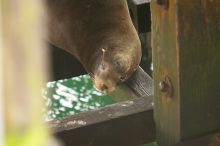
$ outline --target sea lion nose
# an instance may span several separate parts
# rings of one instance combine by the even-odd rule
[[[115,86],[113,84],[109,83],[106,81],[102,81],[96,84],[95,85],[98,90],[104,93],[109,93],[115,90]]]
[[[108,92],[109,88],[106,84],[102,84],[100,88],[101,92],[105,92],[103,93]]]

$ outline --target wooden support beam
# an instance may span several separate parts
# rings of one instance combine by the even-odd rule
[[[211,134],[207,136],[202,136],[204,137],[197,138],[190,140],[185,141],[175,145],[176,146],[220,146],[220,133],[214,133],[216,134]]]
[[[51,121],[49,124],[53,130],[56,137],[62,141],[67,146],[74,146],[72,145],[81,146],[137,146],[155,141],[155,128],[153,118],[153,103],[153,96],[138,98],[131,100],[119,103],[114,104],[100,109],[88,112],[82,113],[65,118],[67,119]]]
[[[139,66],[137,69],[128,80],[124,83],[130,90],[134,92],[134,94],[138,97],[143,97],[152,96],[153,94],[153,81],[151,77]],[[126,92],[125,90],[124,92]]]
[[[186,139],[208,134],[220,129],[220,118],[219,114],[220,108],[220,81],[219,77],[220,73],[220,14],[220,1],[218,0],[162,0],[162,1],[170,3],[166,4],[158,4],[157,1],[152,1],[151,5],[152,19],[152,39],[154,70],[154,80],[155,114],[154,114],[156,125],[157,138],[158,146],[169,146]]]

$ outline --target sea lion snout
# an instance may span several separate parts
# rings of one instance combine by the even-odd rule
[[[95,78],[94,82],[97,89],[103,93],[109,93],[115,90],[116,85],[115,84],[112,80],[104,80],[99,78]]]
[[[96,69],[95,73],[94,74],[94,83],[97,89],[102,92],[105,93],[109,93],[115,90],[116,85],[118,80],[114,78],[115,74],[116,73],[112,72],[112,65],[106,62],[102,61],[101,62]]]
[[[106,54],[105,58],[101,60],[99,64],[96,68],[94,74],[94,83],[97,89],[104,93],[109,93],[115,90],[118,84],[125,81],[130,75],[132,73],[130,67],[130,63],[131,61],[124,56],[125,57],[119,56],[121,57],[120,59],[118,55],[113,55],[111,51],[111,55],[109,56]]]

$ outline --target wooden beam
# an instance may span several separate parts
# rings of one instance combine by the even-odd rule
[[[220,133],[214,133],[216,134],[212,134],[198,138],[197,138],[190,140],[186,140],[188,141],[181,142],[175,145],[176,146],[220,146]]]
[[[152,19],[152,33],[154,72],[154,81],[155,113],[154,115],[156,124],[157,138],[158,146],[170,146],[182,140],[200,136],[220,129],[220,118],[219,114],[220,108],[220,91],[220,81],[219,77],[220,73],[220,40],[220,0],[204,0],[200,1],[196,0],[170,0],[168,5],[159,4],[155,1],[152,1],[151,5]]]
[[[132,90],[137,97],[141,97],[152,96],[153,94],[153,81],[151,77],[139,66],[137,69],[132,75],[124,84],[131,90]]]
[[[71,146],[75,145],[80,146],[134,146],[152,142],[155,141],[155,128],[153,118],[153,103],[153,96],[148,96],[150,97],[139,98],[119,103],[114,104],[100,109],[88,112],[82,113],[65,118],[67,119],[51,121],[49,124],[51,128],[54,132],[56,137],[62,141],[67,146]]]

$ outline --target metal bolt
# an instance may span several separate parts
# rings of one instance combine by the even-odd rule
[[[160,91],[165,92],[166,90],[166,86],[167,86],[165,82],[166,81],[163,81],[159,82],[159,87]]]
[[[163,78],[159,83],[159,90],[167,96],[172,96],[173,91],[171,82],[168,76],[164,76]]]

